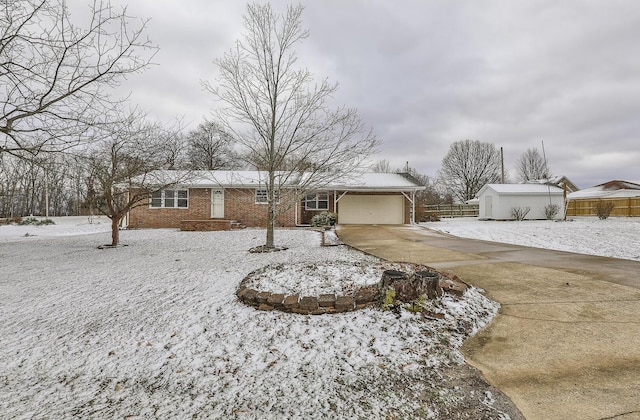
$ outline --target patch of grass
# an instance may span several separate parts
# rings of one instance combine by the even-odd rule
[[[382,304],[382,308],[385,310],[390,310],[393,305],[394,307],[395,303],[396,292],[394,288],[389,288],[391,289],[386,290],[383,300]]]

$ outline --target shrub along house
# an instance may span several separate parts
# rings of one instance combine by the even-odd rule
[[[129,228],[180,228],[186,230],[225,230],[237,225],[260,227],[267,225],[267,194],[264,178],[266,174],[256,171],[196,171],[181,179],[188,179],[175,186],[155,192],[148,200],[128,213],[126,224]],[[276,226],[284,227],[309,226],[313,216],[324,211],[336,213],[340,224],[409,224],[414,222],[416,192],[425,188],[408,175],[391,173],[361,173],[319,186],[303,195],[297,190],[295,179],[283,184],[275,194],[283,211],[276,220]]]

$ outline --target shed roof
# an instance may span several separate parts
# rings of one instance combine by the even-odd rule
[[[539,184],[487,184],[478,192],[477,197],[484,193],[488,189],[490,189],[501,195],[544,195],[548,194],[555,195],[563,195],[564,193],[562,189],[554,186]]]

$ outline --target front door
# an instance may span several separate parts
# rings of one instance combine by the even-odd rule
[[[211,193],[211,218],[224,218],[224,189],[214,189]]]

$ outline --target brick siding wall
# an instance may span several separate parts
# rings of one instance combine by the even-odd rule
[[[189,192],[188,208],[150,208],[147,201],[132,210],[129,215],[129,228],[179,228],[182,220],[211,220],[211,188],[191,188]],[[248,227],[265,227],[267,218],[267,205],[255,203],[255,189],[225,189],[224,198],[225,207],[224,212],[224,219],[235,220]],[[296,227],[295,213],[297,207],[293,206],[287,211],[278,217],[276,223],[276,227]],[[305,216],[304,201],[298,205],[298,223],[302,225],[311,216],[320,212],[307,212]],[[405,224],[410,223],[410,214],[411,204],[405,197],[404,214]],[[330,193],[329,200],[330,211],[336,211],[333,207],[334,197]],[[400,195],[397,193],[375,193],[375,195]],[[366,194],[374,194],[350,192],[349,195]],[[283,194],[282,203],[286,203],[287,197]]]
[[[148,199],[130,211],[128,226],[132,228],[179,228],[182,220],[206,220],[211,219],[211,188],[191,188],[189,191],[188,208],[149,208]],[[255,189],[225,189],[224,201],[225,205],[224,214],[224,219],[236,220],[248,227],[262,227],[266,225],[267,215],[267,204],[255,204]],[[295,207],[289,210],[284,214],[278,217],[276,223],[276,227],[295,227]]]
[[[267,204],[260,204],[255,202],[255,189],[226,189],[224,198],[225,206],[225,218],[237,220],[246,226],[253,227],[261,227],[266,226],[267,220]],[[295,206],[286,212],[278,217],[276,221],[276,227],[295,227]],[[281,200],[284,205],[287,198],[284,193]]]

